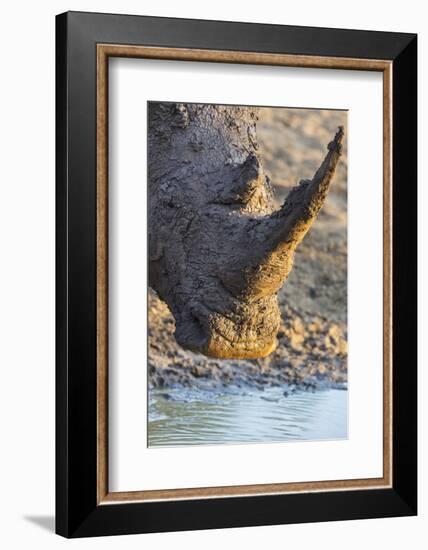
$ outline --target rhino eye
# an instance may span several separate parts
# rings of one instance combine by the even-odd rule
[[[220,181],[219,190],[216,198],[213,202],[220,204],[226,204],[247,205],[254,199],[255,195],[262,193],[266,188],[266,177],[263,172],[260,162],[256,154],[250,153],[243,163],[230,166],[224,177],[227,181]]]

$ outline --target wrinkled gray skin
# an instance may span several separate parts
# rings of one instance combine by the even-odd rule
[[[274,211],[271,187],[260,163],[256,132],[257,112],[256,108],[187,104],[149,103],[149,284],[168,305],[176,321],[175,339],[183,347],[210,356],[224,358],[254,358],[266,356],[275,349],[280,317],[276,294],[287,278],[293,264],[294,252],[322,207],[341,152],[342,127],[328,146],[328,153],[313,179],[302,181],[290,193],[280,210]]]

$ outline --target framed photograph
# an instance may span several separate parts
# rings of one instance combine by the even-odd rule
[[[56,508],[57,534],[75,537],[415,515],[417,510],[416,325],[416,35],[408,34],[70,12],[56,16],[57,239]]]

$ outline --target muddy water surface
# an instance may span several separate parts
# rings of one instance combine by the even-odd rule
[[[163,390],[159,389],[151,390],[149,400],[149,410],[148,443],[150,447],[171,446],[267,442],[302,440],[323,440],[342,439],[347,437],[347,415],[348,391],[333,389],[310,391],[295,391],[287,386],[267,388],[263,391],[256,389],[229,388],[228,390],[211,390],[179,388]]]

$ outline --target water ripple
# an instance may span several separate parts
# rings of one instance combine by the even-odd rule
[[[266,442],[301,440],[343,439],[347,437],[347,391],[330,389],[314,392],[298,392],[284,397],[284,388],[266,388],[265,390],[228,391],[202,390],[177,388],[166,390],[151,390],[149,397],[148,443],[150,447],[171,446]]]

